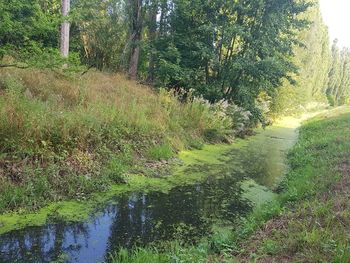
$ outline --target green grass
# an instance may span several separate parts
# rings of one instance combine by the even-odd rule
[[[156,250],[152,251],[140,248],[136,250],[132,253],[128,253],[130,252],[126,250],[121,250],[117,253],[111,255],[111,260],[114,262],[124,263],[133,262],[137,263],[152,262],[166,263],[169,262],[167,256],[161,253],[160,253]]]
[[[350,145],[350,116],[348,108],[341,108],[322,115],[307,122],[301,130],[299,141],[289,155],[291,170],[282,185],[282,192],[277,199],[277,211],[260,222],[271,219],[268,230],[261,231],[250,240],[244,242],[241,253],[238,259],[249,258],[267,262],[284,258],[291,258],[296,262],[349,262],[350,240],[350,202],[348,198],[350,191],[350,171],[349,167]],[[253,251],[254,257],[249,256]],[[258,220],[255,225],[260,225]]]
[[[174,149],[168,144],[160,144],[162,145],[157,145],[150,148],[147,153],[147,157],[152,160],[159,160],[157,161],[163,160],[167,160],[173,157],[174,155]]]
[[[136,263],[164,263],[175,262],[188,263],[199,262],[203,261],[207,258],[208,248],[204,246],[202,247],[184,248],[180,243],[176,242],[166,243],[167,251],[163,249],[150,248],[146,249],[138,248],[131,252],[123,249],[111,255],[111,262],[116,263],[127,263],[131,262]]]
[[[224,227],[220,225],[214,227],[212,236],[204,239],[196,245],[187,245],[177,241],[161,246],[161,250],[152,247],[140,250],[118,252],[129,255],[121,261],[117,251],[113,258],[113,262],[137,262],[141,255],[151,260],[142,262],[242,262],[284,262],[287,258],[299,262],[340,262],[345,263],[350,261],[350,203],[349,199],[350,189],[350,164],[348,160],[350,153],[350,117],[349,108],[339,108],[315,118],[305,123],[301,129],[299,141],[290,152],[288,157],[291,168],[280,186],[279,194],[275,196],[274,200],[257,208],[253,213],[234,226]],[[348,171],[344,174],[344,162]]]
[[[205,141],[206,130],[215,130],[222,133],[228,129],[227,123],[219,117],[204,104],[198,101],[180,103],[176,96],[163,90],[156,94],[150,87],[140,85],[119,75],[112,75],[96,72],[91,72],[83,76],[63,76],[50,71],[7,69],[0,69],[0,213],[24,209],[35,210],[54,201],[71,200],[85,200],[94,193],[108,190],[113,184],[126,182],[126,175],[136,167],[144,167],[144,162],[151,161],[168,160],[181,150],[193,147],[193,142]]]
[[[182,151],[178,158],[181,160],[182,165],[173,167],[172,172],[172,176],[160,177],[149,177],[139,174],[122,175],[122,179],[128,183],[124,184],[114,183],[109,189],[103,192],[93,193],[89,197],[83,196],[70,201],[53,202],[41,208],[34,211],[29,211],[26,209],[20,209],[15,212],[4,213],[0,215],[0,234],[2,234],[27,227],[44,225],[49,219],[57,219],[72,222],[81,222],[85,220],[96,211],[96,208],[104,205],[112,200],[115,196],[130,192],[160,192],[167,193],[175,187],[186,185],[192,185],[207,178],[208,174],[201,169],[190,169],[194,165],[203,164],[204,161],[209,164],[223,164],[225,154],[238,145],[226,145],[206,145],[203,150],[189,151]],[[115,173],[118,179],[120,172],[119,159],[113,160],[111,166],[107,167],[109,171],[114,173],[107,175],[111,176]],[[206,169],[207,165],[202,168]]]

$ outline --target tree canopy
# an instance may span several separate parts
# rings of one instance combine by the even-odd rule
[[[132,77],[158,87],[188,91],[213,102],[225,99],[249,110],[261,119],[262,113],[259,100],[272,101],[274,111],[282,112],[281,107],[291,109],[313,100],[324,101],[326,93],[330,99],[340,103],[347,97],[348,50],[339,51],[334,45],[332,53],[332,64],[328,41],[328,33],[321,16],[317,0],[215,0],[211,1],[197,0],[110,0],[103,1],[89,0],[72,0],[70,13],[68,19],[71,25],[70,40],[70,60],[87,66],[109,71],[124,71]],[[0,2],[0,46],[0,56],[9,55],[22,61],[36,60],[36,64],[44,63],[44,66],[58,66],[59,56],[59,28],[64,19],[61,13],[61,0],[5,0]]]

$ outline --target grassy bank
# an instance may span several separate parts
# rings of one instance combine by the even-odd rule
[[[350,138],[348,134],[350,127],[350,117],[349,108],[341,108],[322,115],[309,121],[301,128],[299,141],[289,155],[290,171],[280,186],[279,193],[273,201],[257,209],[247,218],[242,220],[235,226],[215,226],[213,230],[214,235],[202,241],[195,246],[190,246],[178,241],[168,243],[156,248],[137,249],[129,253],[125,251],[117,252],[111,256],[113,262],[238,262],[349,262],[350,258],[349,235],[350,224],[349,217],[350,212],[349,193],[349,176],[350,172],[348,160],[350,149]]]
[[[9,212],[0,215],[0,235],[15,230],[23,229],[27,227],[40,226],[44,225],[52,220],[63,220],[67,222],[82,222],[89,219],[89,217],[95,213],[97,209],[113,201],[115,197],[126,193],[135,192],[157,192],[166,193],[179,186],[186,185],[186,186],[196,184],[209,176],[208,174],[199,169],[200,165],[215,165],[220,164],[224,165],[226,159],[225,154],[237,145],[223,144],[205,145],[201,150],[193,150],[181,151],[178,157],[182,164],[173,167],[171,176],[163,177],[152,177],[134,174],[128,175],[126,184],[112,184],[107,191],[94,193],[90,195],[88,200],[72,200],[53,202],[41,208],[34,211],[30,211],[23,209],[16,212]]]
[[[261,262],[350,262],[350,222],[349,218],[350,212],[350,203],[349,199],[350,187],[350,171],[349,167],[350,145],[350,116],[348,108],[341,108],[322,115],[310,121],[302,128],[299,142],[290,154],[289,158],[292,169],[284,183],[281,187],[283,191],[277,201],[276,211],[273,213],[274,217],[261,227],[253,236],[243,243],[237,261],[246,262],[256,261]]]
[[[183,94],[174,94],[161,90],[157,92],[146,86],[127,80],[124,76],[93,72],[82,75],[63,75],[57,72],[28,69],[0,69],[0,213],[22,209],[35,210],[49,203],[70,199],[85,200],[93,193],[107,191],[113,184],[124,184],[128,182],[127,174],[138,174],[150,177],[161,176],[180,150],[200,148],[206,143],[229,141],[234,136],[236,127],[242,128],[246,125],[240,121],[235,122],[235,117],[241,118],[241,111],[236,107],[229,108],[224,103],[211,105],[206,101],[188,96],[184,99]]]

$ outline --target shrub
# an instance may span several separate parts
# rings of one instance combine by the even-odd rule
[[[227,116],[229,116],[232,121],[232,128],[234,132],[235,135],[239,136],[243,136],[247,131],[253,127],[252,120],[251,121],[252,114],[248,111],[247,111],[240,107],[234,104],[232,104],[227,107],[226,112]]]

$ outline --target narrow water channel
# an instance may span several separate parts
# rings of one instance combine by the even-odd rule
[[[13,231],[0,236],[0,263],[27,262],[51,262],[64,256],[64,262],[84,263],[105,261],[109,253],[120,248],[131,248],[135,246],[144,246],[152,243],[175,238],[180,238],[195,242],[199,238],[209,234],[214,223],[222,220],[234,223],[236,219],[252,211],[258,200],[267,200],[272,194],[274,188],[286,171],[285,154],[293,145],[297,137],[297,126],[283,127],[274,126],[262,131],[247,140],[241,141],[225,153],[224,163],[209,165],[205,163],[191,167],[184,173],[201,172],[207,175],[205,179],[190,185],[180,186],[175,187],[166,193],[158,192],[135,192],[121,195],[91,216],[86,222],[74,223],[55,221],[40,227],[29,227],[22,230]],[[264,198],[259,196],[264,191]]]

